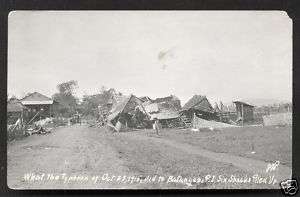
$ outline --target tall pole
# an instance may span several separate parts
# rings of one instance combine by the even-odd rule
[[[242,119],[242,127],[244,124],[244,106],[245,105],[241,104],[241,108],[242,112],[241,111]]]
[[[24,110],[22,108],[21,115],[21,128],[23,131],[23,136],[25,134],[25,130],[23,126],[23,114]]]

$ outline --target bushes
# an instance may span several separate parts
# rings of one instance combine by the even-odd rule
[[[15,128],[17,129],[12,130],[14,129],[7,129],[7,140],[10,141],[17,139],[21,139],[26,136],[25,135],[24,129],[20,128]]]
[[[276,125],[282,125],[280,126],[288,125],[292,125],[292,113],[280,113],[276,114],[272,114],[267,116],[263,116],[263,121],[265,126]]]

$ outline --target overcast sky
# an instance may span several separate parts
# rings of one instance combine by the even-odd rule
[[[79,87],[77,91],[78,96],[97,93],[102,86],[111,87],[126,94],[132,93],[138,96],[146,95],[153,98],[166,96],[173,94],[180,98],[184,103],[195,94],[205,95],[213,101],[222,101],[227,102],[237,99],[257,98],[291,100],[292,96],[292,21],[285,12],[273,11],[263,12],[247,11],[223,11],[219,12],[209,11],[85,11],[76,12],[38,11],[16,11],[9,14],[8,42],[8,91],[10,95],[22,96],[26,93],[36,91],[49,96],[55,93],[57,84],[69,80],[77,80]]]

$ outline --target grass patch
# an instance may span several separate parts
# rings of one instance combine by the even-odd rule
[[[252,158],[269,162],[278,161],[282,164],[291,167],[292,165],[292,127],[289,126],[283,127],[268,126],[264,127],[252,127],[225,128],[215,131],[204,131],[194,132],[189,130],[171,129],[165,129],[161,131],[162,137],[193,145],[216,152],[227,153],[240,156]],[[255,154],[250,153],[255,150]]]
[[[217,176],[222,175],[228,177],[234,175],[238,177],[253,176],[242,170],[237,168],[230,164],[216,162],[204,157],[191,155],[163,144],[151,142],[150,140],[139,140],[128,138],[126,133],[123,134],[111,135],[107,137],[111,146],[114,147],[120,158],[124,161],[124,165],[137,175],[148,176],[159,175],[164,176],[167,180],[169,176],[179,177],[177,176],[188,177],[204,177],[207,175],[213,175]],[[200,183],[196,183],[191,186],[180,183],[165,183],[156,183],[143,185],[143,188],[152,189],[162,188],[167,189],[178,188],[201,189],[220,189],[233,188],[237,189],[244,188],[272,188],[272,185],[251,183],[206,183],[202,184]]]

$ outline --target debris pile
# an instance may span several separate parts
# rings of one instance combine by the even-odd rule
[[[35,122],[31,125],[27,125],[27,129],[25,131],[25,135],[29,136],[30,135],[36,134],[43,135],[51,133],[51,131],[55,125],[54,126],[53,119],[54,118],[46,118]]]
[[[212,131],[217,129],[231,127],[237,127],[236,125],[226,124],[228,123],[219,122],[212,120],[209,121],[209,120],[202,119],[196,116],[195,115],[193,122],[193,129],[192,127],[193,131],[195,131],[201,129],[207,128]]]
[[[26,130],[26,134],[24,135],[29,136],[34,134],[43,135],[51,133],[51,129],[49,128],[43,128],[42,126],[38,126],[40,127],[29,128]]]
[[[109,126],[114,130],[118,132],[122,130],[124,131],[128,129],[125,128],[145,128],[149,126],[149,116],[145,110],[141,100],[135,96],[134,95],[130,95],[130,96],[125,97],[119,102],[114,105],[108,116],[107,121],[107,126]]]
[[[263,116],[263,122],[265,126],[273,126],[271,125],[279,126],[283,126],[292,125],[292,113],[288,112],[289,113],[282,113],[274,114]]]

